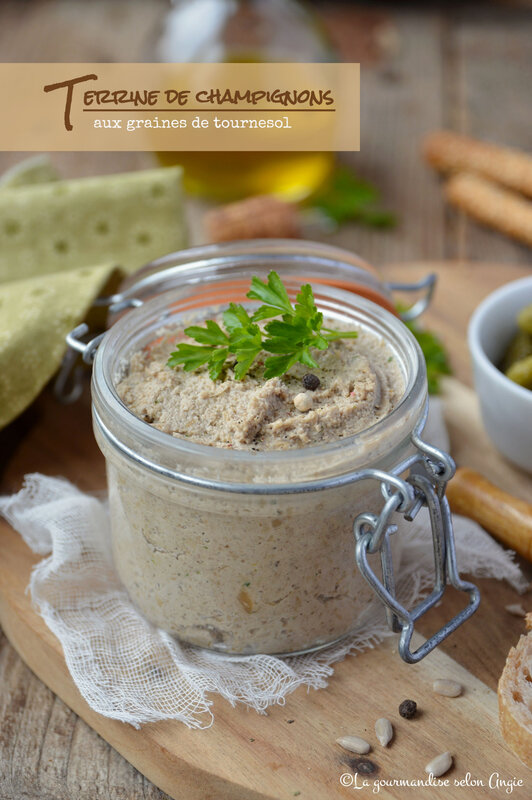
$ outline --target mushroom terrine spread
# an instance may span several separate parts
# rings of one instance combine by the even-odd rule
[[[117,385],[118,393],[130,410],[156,428],[174,436],[187,438],[194,442],[214,446],[256,451],[308,447],[348,436],[367,428],[391,412],[403,394],[404,386],[402,374],[387,344],[373,334],[360,330],[357,339],[338,340],[331,343],[328,350],[312,352],[320,367],[312,369],[296,363],[284,376],[263,380],[264,364],[260,358],[243,380],[236,380],[230,366],[217,382],[210,379],[206,368],[193,372],[167,367],[167,361],[176,341],[176,334],[169,331],[154,345],[136,353],[132,358],[128,375]]]
[[[117,570],[133,601],[150,621],[187,642],[229,653],[284,653],[301,651],[337,640],[367,618],[373,592],[355,567],[353,521],[360,512],[378,513],[384,504],[377,481],[368,481],[307,493],[244,493],[215,490],[162,479],[157,474],[122,458],[102,441],[108,467],[113,551]],[[206,366],[190,372],[166,365],[175,343],[190,341],[169,328],[153,344],[134,354],[116,389],[127,407],[147,423],[172,436],[205,445],[248,451],[253,460],[261,461],[261,451],[285,450],[273,477],[274,483],[287,481],[289,451],[343,439],[372,425],[390,413],[404,394],[404,376],[391,345],[361,326],[357,338],[333,340],[327,350],[311,350],[318,366],[311,368],[298,363],[281,376],[264,379],[265,360],[260,353],[243,380],[237,380],[230,359],[216,381],[210,378]],[[396,534],[390,541],[395,554],[401,540]],[[374,445],[381,453],[387,449],[385,440]]]

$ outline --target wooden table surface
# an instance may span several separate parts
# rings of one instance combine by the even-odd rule
[[[447,259],[470,259],[520,265],[524,273],[532,262],[530,251],[447,210],[442,201],[438,181],[419,159],[419,140],[424,133],[442,125],[530,150],[529,95],[532,72],[532,11],[524,9],[461,4],[449,11],[398,4],[391,6],[322,3],[323,17],[344,58],[362,63],[362,151],[349,157],[361,175],[378,183],[388,206],[398,211],[401,224],[393,231],[381,232],[346,224],[331,241],[359,252],[375,264]],[[33,676],[0,633],[0,800],[90,800],[156,800],[165,796],[127,763]],[[91,4],[62,0],[24,2],[5,0],[0,4],[0,60],[5,61],[124,61],[149,60],[149,46],[167,6],[163,0],[92,0]],[[83,489],[94,485],[95,477],[87,478],[85,468],[97,448],[90,436],[87,393],[77,406],[59,410],[46,392],[28,412],[0,436],[0,491],[17,490],[24,472],[42,470],[52,474],[65,474],[61,456],[48,447],[39,432],[52,425],[69,447],[69,477]],[[151,166],[150,154],[55,153],[54,160],[66,176],[89,175]],[[470,633],[456,636],[448,651],[492,687],[501,665],[493,651],[478,652],[483,642]],[[462,349],[465,317],[461,326],[447,336],[461,380],[469,380],[469,368]],[[475,299],[488,291],[488,282],[504,282],[504,266],[498,266],[484,287],[476,275],[470,298],[461,298],[463,309],[473,308]],[[443,329],[444,302],[452,301],[452,282],[446,280],[445,290],[431,315],[431,324]],[[501,647],[507,647],[518,638],[520,622],[512,619],[498,634]],[[493,609],[488,602],[480,612],[476,631],[489,624]],[[507,586],[499,585],[499,603],[515,601],[515,595]],[[21,158],[16,154],[0,154],[0,171]],[[493,582],[482,581],[486,596],[493,596]],[[99,476],[103,486],[103,464]]]

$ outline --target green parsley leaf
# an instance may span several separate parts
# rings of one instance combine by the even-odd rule
[[[263,301],[268,307],[272,307],[280,310],[285,313],[292,314],[293,310],[287,291],[277,273],[272,271],[268,276],[268,281],[267,285],[256,276],[252,278],[251,289],[246,296],[251,299]]]
[[[271,271],[266,283],[254,276],[247,298],[265,301],[251,317],[242,305],[231,303],[222,315],[226,333],[214,320],[208,320],[204,326],[191,326],[185,329],[185,334],[200,344],[179,343],[166,364],[173,368],[182,365],[185,371],[193,371],[207,365],[211,380],[218,380],[229,359],[234,370],[235,379],[242,381],[260,353],[265,352],[273,354],[265,359],[264,378],[268,379],[283,375],[297,362],[316,369],[318,365],[310,349],[327,350],[330,341],[342,338],[356,338],[357,331],[337,331],[330,329],[322,329],[323,316],[316,306],[311,286],[307,284],[301,287],[297,295],[295,306],[291,303],[288,293],[277,273]],[[269,319],[262,332],[256,321]]]
[[[206,323],[206,329],[195,325],[185,329],[185,334],[202,344],[220,345],[224,345],[228,344],[228,338],[217,323],[209,319]]]
[[[279,315],[279,309],[271,306],[263,305],[253,314],[253,321],[257,322],[262,320],[271,318]]]
[[[252,326],[252,321],[244,307],[231,302],[229,309],[223,312],[223,316],[224,324],[228,332],[231,333],[236,330],[242,329],[248,329]]]
[[[339,224],[349,220],[354,220],[373,227],[393,227],[396,223],[396,217],[390,212],[380,209],[378,205],[380,198],[378,190],[373,184],[361,179],[347,166],[341,165],[335,169],[330,179],[325,186],[313,199],[311,205],[316,208],[332,221]]]
[[[316,307],[311,286],[307,283],[301,287],[296,299],[295,312],[297,316],[314,321],[318,328],[321,327],[323,317]]]
[[[357,338],[358,334],[356,331],[340,331],[340,332],[327,328],[323,328],[322,330],[327,341],[333,341],[337,339],[344,338]]]
[[[265,366],[264,376],[267,380],[271,378],[276,377],[285,373],[297,362],[298,358],[297,354],[285,354],[287,355],[272,356],[266,359]]]
[[[389,228],[394,227],[397,223],[396,216],[391,212],[378,209],[360,209],[357,218],[357,220],[369,226],[377,228]]]
[[[426,361],[427,372],[428,390],[430,394],[438,394],[440,391],[441,376],[453,374],[450,364],[447,352],[443,344],[436,334],[420,327],[416,321],[406,322],[407,327],[414,335],[420,346]]]
[[[219,378],[223,370],[225,362],[229,353],[228,348],[219,348],[213,352],[208,362],[209,377],[214,381]]]
[[[207,363],[216,348],[207,346],[200,346],[184,343],[180,343],[176,351],[171,354],[166,365],[173,367],[182,364],[185,371],[192,371]]]

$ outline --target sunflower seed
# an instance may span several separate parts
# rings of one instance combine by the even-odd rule
[[[447,679],[438,679],[433,682],[433,691],[437,694],[449,697],[457,697],[462,694],[463,689],[462,685],[456,681]]]
[[[514,616],[523,617],[526,615],[526,611],[521,604],[511,604],[505,606],[505,610]]]
[[[371,748],[370,744],[365,740],[357,736],[351,735],[339,737],[336,741],[340,746],[349,751],[359,754],[365,754],[369,752]]]
[[[393,728],[391,722],[386,718],[379,718],[375,724],[375,730],[377,738],[381,745],[385,747],[387,746],[393,737]]]
[[[446,773],[451,767],[453,763],[453,758],[450,752],[444,752],[432,759],[425,767],[425,773],[431,774],[435,777],[439,777]]]

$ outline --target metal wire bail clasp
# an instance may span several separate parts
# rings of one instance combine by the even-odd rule
[[[446,483],[454,473],[454,462],[447,454],[423,442],[417,430],[411,437],[417,451],[407,464],[410,470],[407,480],[390,473],[382,473],[376,470],[368,470],[368,478],[379,480],[385,503],[379,515],[362,513],[354,521],[354,532],[356,543],[356,562],[361,573],[385,606],[388,623],[394,632],[400,632],[399,653],[405,662],[414,663],[421,660],[476,611],[480,600],[479,589],[472,584],[461,580],[457,566],[451,513],[445,494]],[[396,532],[398,526],[390,524],[393,513],[401,513],[405,519],[412,521],[423,506],[428,508],[432,534],[435,582],[432,592],[410,612],[400,603],[396,596],[390,536]],[[412,653],[410,645],[416,621],[442,598],[447,582],[469,595],[469,604]],[[382,581],[378,577],[368,563],[368,554],[380,553]],[[404,463],[396,471],[404,472]]]
[[[86,323],[82,323],[67,334],[66,341],[68,348],[63,358],[62,364],[54,384],[54,394],[61,403],[73,403],[80,397],[82,390],[83,367],[80,363],[80,355],[83,362],[88,365],[92,364],[98,347],[105,335],[105,331],[93,336],[90,332],[89,327]],[[116,313],[142,305],[142,300],[135,298],[126,298],[121,293],[97,298],[92,306],[108,308],[111,313]]]

